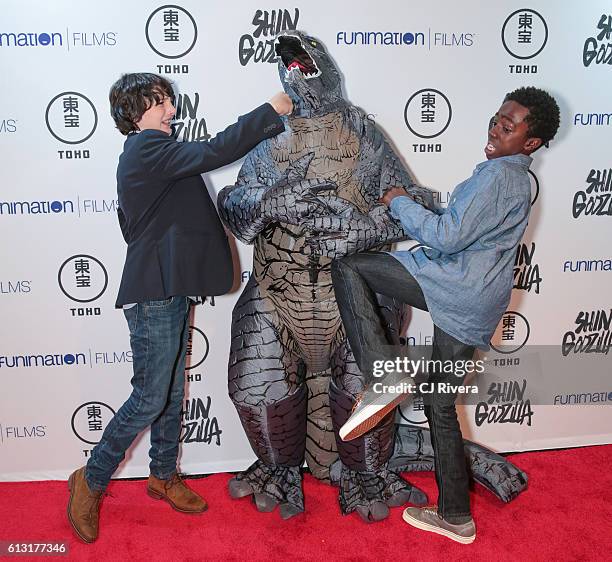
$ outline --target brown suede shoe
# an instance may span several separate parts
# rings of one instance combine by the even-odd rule
[[[70,492],[70,497],[67,511],[69,522],[76,533],[85,543],[92,543],[97,539],[98,535],[99,509],[101,500],[104,492],[100,491],[94,491],[90,489],[85,478],[85,467],[82,467],[71,474],[68,481],[68,485]]]
[[[169,480],[162,480],[150,475],[148,481],[147,494],[155,499],[162,499],[166,501],[176,510],[183,513],[189,513],[194,514],[206,511],[208,507],[206,501],[188,487],[176,472]]]

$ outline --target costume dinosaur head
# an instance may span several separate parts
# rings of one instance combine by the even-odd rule
[[[278,65],[280,78],[286,93],[291,97],[294,103],[294,115],[306,115],[325,111],[330,106],[334,107],[344,102],[341,87],[341,77],[334,63],[320,42],[300,31],[289,30],[281,33],[276,37],[275,46],[276,53],[279,57]]]

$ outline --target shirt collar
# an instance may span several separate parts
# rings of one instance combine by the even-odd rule
[[[528,170],[533,160],[530,156],[522,154],[516,154],[514,155],[504,156],[482,162],[476,166],[476,170],[479,170],[485,166],[497,162],[504,161],[518,165],[526,170]]]

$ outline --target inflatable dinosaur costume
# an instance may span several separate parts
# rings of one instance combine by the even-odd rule
[[[385,519],[391,506],[426,503],[425,495],[396,474],[400,471],[433,470],[433,456],[428,430],[399,425],[396,432],[393,415],[361,439],[343,443],[336,435],[350,413],[357,396],[372,376],[359,372],[343,330],[329,272],[332,259],[363,250],[388,248],[393,242],[407,237],[376,200],[391,186],[403,186],[415,199],[431,207],[433,193],[416,185],[382,134],[364,113],[343,99],[340,74],[319,41],[297,31],[287,31],[276,37],[280,81],[296,107],[283,134],[261,143],[247,155],[235,185],[224,188],[217,197],[221,219],[240,241],[254,245],[253,272],[233,311],[229,375],[229,392],[258,461],[229,482],[232,497],[252,495],[259,511],[272,511],[278,504],[283,519],[305,510],[300,471],[305,459],[315,477],[339,484],[342,513],[357,511],[367,521]],[[466,454],[475,477],[507,502],[526,485],[526,476],[502,457],[466,441]],[[404,311],[403,306],[388,299],[380,302],[390,339],[397,342]]]

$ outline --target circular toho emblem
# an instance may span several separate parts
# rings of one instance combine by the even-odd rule
[[[71,420],[71,426],[74,433],[77,438],[84,442],[95,446],[100,441],[105,427],[115,415],[115,411],[105,403],[92,401],[93,402],[87,402],[78,407],[73,414]]]
[[[407,400],[408,404],[406,405],[401,405],[398,409],[401,418],[412,425],[426,425],[428,422],[424,412],[424,402],[422,396],[414,396],[412,400]]]
[[[79,254],[71,257],[64,261],[60,267],[58,273],[58,283],[61,290],[65,296],[74,301],[81,303],[85,303],[94,301],[102,295],[106,289],[108,284],[108,274],[102,262],[93,256],[84,254]]]
[[[95,132],[98,120],[96,109],[92,102],[85,95],[70,91],[56,95],[49,103],[46,109],[45,118],[47,127],[52,136],[61,142],[67,144],[79,144],[89,139]]]
[[[426,139],[437,137],[447,129],[450,123],[452,115],[452,110],[450,102],[445,94],[435,89],[423,89],[414,93],[407,101],[404,112],[405,123],[411,132],[418,137]]]
[[[191,370],[201,365],[207,357],[209,352],[209,342],[204,332],[194,326],[189,326],[189,336],[186,355],[187,361],[186,370]]]
[[[501,35],[504,48],[510,55],[518,59],[524,60],[533,58],[543,50],[546,44],[548,37],[548,30],[547,25],[543,17],[537,11],[530,9],[521,9],[510,14],[503,24]]]
[[[503,316],[491,340],[490,346],[496,351],[503,354],[510,354],[515,352],[522,348],[526,343],[530,334],[530,325],[525,316],[517,312],[511,311],[506,311]]]
[[[172,5],[165,5],[152,12],[145,25],[145,36],[150,47],[155,53],[164,58],[171,59],[181,58],[190,52],[195,45],[198,35],[196,22],[189,12],[180,6]]]
[[[535,173],[530,170],[528,170],[531,187],[532,200],[531,201],[531,205],[532,207],[538,198],[539,194],[539,181]]]

